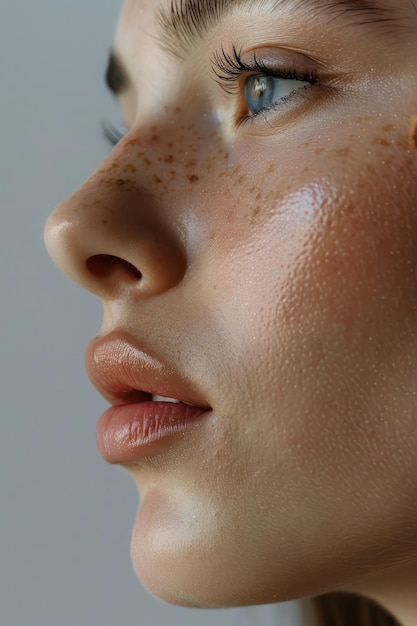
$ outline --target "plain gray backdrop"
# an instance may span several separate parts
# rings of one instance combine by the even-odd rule
[[[95,440],[96,421],[106,404],[88,382],[84,369],[84,347],[101,325],[101,304],[60,275],[48,258],[42,242],[43,225],[48,213],[95,169],[108,150],[100,130],[100,119],[118,120],[117,108],[104,88],[103,74],[120,4],[117,0],[73,0],[67,3],[54,0],[0,0],[1,110],[0,191],[1,221],[0,239],[1,322],[0,533],[0,623],[9,626],[112,626],[169,624],[173,626],[290,625],[295,604],[216,611],[190,610],[167,606],[144,591],[134,575],[129,558],[130,535],[138,503],[136,488],[126,471],[106,465],[97,452]]]

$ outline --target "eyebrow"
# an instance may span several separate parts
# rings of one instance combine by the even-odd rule
[[[157,20],[159,27],[159,42],[163,49],[173,56],[181,59],[197,41],[203,38],[220,23],[222,19],[237,8],[254,9],[264,9],[272,14],[278,10],[289,6],[295,10],[304,10],[307,19],[316,13],[327,13],[330,18],[344,17],[355,23],[387,25],[398,24],[394,16],[394,10],[382,5],[379,0],[172,0],[169,9],[160,8],[157,14]]]
[[[119,95],[128,88],[130,82],[127,73],[117,55],[115,51],[111,49],[109,56],[108,62],[105,74],[105,81],[107,86],[114,95]]]

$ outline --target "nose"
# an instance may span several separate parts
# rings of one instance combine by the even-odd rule
[[[181,238],[180,231],[175,229],[174,220],[164,214],[161,199],[156,200],[150,189],[140,185],[136,177],[127,178],[110,176],[111,164],[107,160],[106,167],[101,168],[77,191],[59,206],[48,219],[45,228],[45,240],[48,251],[57,266],[75,282],[103,299],[117,298],[128,289],[142,296],[156,295],[178,285],[186,270],[185,250]]]

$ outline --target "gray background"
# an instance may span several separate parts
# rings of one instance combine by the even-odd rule
[[[290,624],[294,604],[222,611],[185,610],[166,605],[148,595],[135,579],[129,557],[130,534],[137,507],[137,490],[126,472],[106,465],[98,455],[95,442],[95,424],[105,405],[86,379],[83,362],[86,343],[99,329],[101,318],[101,304],[62,277],[49,260],[42,243],[43,222],[52,208],[84,180],[103,158],[108,149],[100,133],[100,118],[118,120],[116,105],[104,89],[103,72],[119,8],[117,0],[59,2],[55,0],[0,0],[0,108],[1,114],[0,189],[1,223],[0,240],[0,290],[1,296],[0,355],[0,623],[9,626],[107,626],[135,624],[208,625]]]

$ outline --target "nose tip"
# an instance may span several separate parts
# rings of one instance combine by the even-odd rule
[[[185,252],[178,232],[174,231],[172,225],[158,213],[151,197],[136,191],[122,192],[117,189],[101,188],[94,177],[89,182],[54,211],[45,224],[45,243],[50,255],[58,267],[74,281],[103,299],[117,297],[127,290],[134,291],[142,296],[152,296],[172,288],[180,282],[186,270]]]

